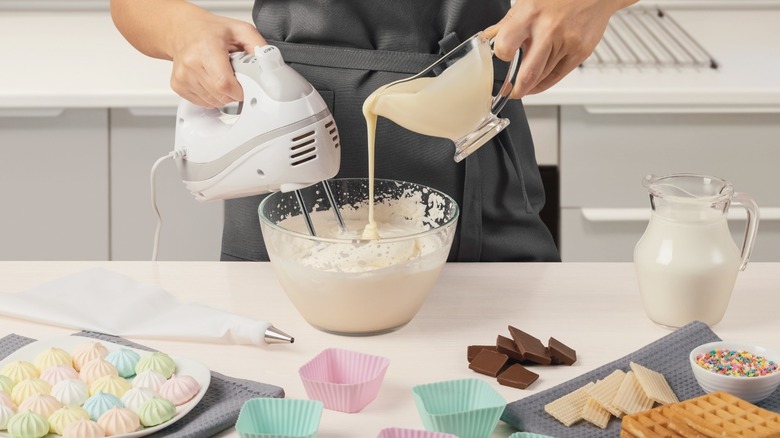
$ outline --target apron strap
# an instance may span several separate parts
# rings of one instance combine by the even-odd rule
[[[460,39],[455,32],[451,32],[445,36],[437,43],[441,49],[441,53],[445,54],[451,51],[457,47],[461,43]]]
[[[414,75],[424,70],[437,61],[444,54],[455,48],[461,42],[456,33],[452,32],[439,41],[442,52],[438,54],[433,54],[353,48],[295,43],[268,40],[269,44],[276,46],[281,52],[285,61],[290,63],[337,68],[374,71],[383,71],[403,74]],[[494,77],[503,79],[506,75],[508,70],[508,64],[494,57]]]
[[[277,41],[267,41],[272,45],[276,46],[281,52],[285,61],[291,63],[335,68],[390,72],[413,75],[422,71],[438,60],[441,55],[419,53],[340,47],[292,43]]]

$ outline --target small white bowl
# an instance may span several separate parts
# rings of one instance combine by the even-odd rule
[[[762,356],[780,366],[780,353],[763,347],[747,343],[737,342],[719,341],[701,345],[693,349],[689,355],[689,359],[694,376],[703,390],[708,393],[723,391],[752,403],[758,402],[766,398],[774,392],[780,383],[780,369],[763,376],[747,377],[724,375],[706,369],[697,364],[696,357],[700,354],[716,350],[727,350],[746,351],[755,355]]]

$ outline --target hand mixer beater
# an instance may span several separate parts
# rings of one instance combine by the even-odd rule
[[[238,114],[228,114],[219,109],[202,108],[183,99],[177,110],[174,151],[164,158],[173,157],[184,183],[198,201],[228,199],[280,191],[294,191],[311,235],[317,234],[299,190],[322,182],[325,194],[342,230],[345,226],[327,179],[335,177],[340,165],[339,137],[335,122],[323,99],[307,80],[285,63],[277,46],[255,46],[255,53],[239,52],[230,54],[231,65],[244,94],[244,101],[240,103]],[[158,228],[153,256],[156,260],[160,221],[156,206],[153,202],[158,218]]]

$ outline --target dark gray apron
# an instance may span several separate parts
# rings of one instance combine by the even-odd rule
[[[285,60],[311,82],[327,102],[338,126],[342,151],[339,178],[367,177],[366,123],[361,110],[364,99],[381,85],[416,74],[460,42],[500,20],[509,8],[508,0],[256,0],[252,16],[263,37],[281,50]],[[383,118],[378,119],[376,147],[376,177],[408,181],[432,187],[451,195],[462,209],[454,242],[449,257],[449,261],[560,261],[551,234],[537,214],[544,205],[543,188],[522,103],[513,99],[500,115],[511,120],[509,127],[460,163],[453,162],[454,146],[451,141],[410,132]],[[261,196],[226,201],[222,253],[222,260],[268,260],[263,242],[257,212]],[[504,74],[496,72],[497,87],[503,82]]]

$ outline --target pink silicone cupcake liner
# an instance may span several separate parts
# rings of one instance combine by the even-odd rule
[[[328,348],[300,368],[299,373],[309,399],[319,400],[323,402],[325,408],[332,410],[350,413],[358,412],[376,398],[382,383],[386,371],[389,365],[389,358],[347,350],[334,348]]]
[[[382,430],[381,430],[377,438],[459,438],[455,435],[445,433],[423,430],[419,430],[399,428],[387,428]]]

